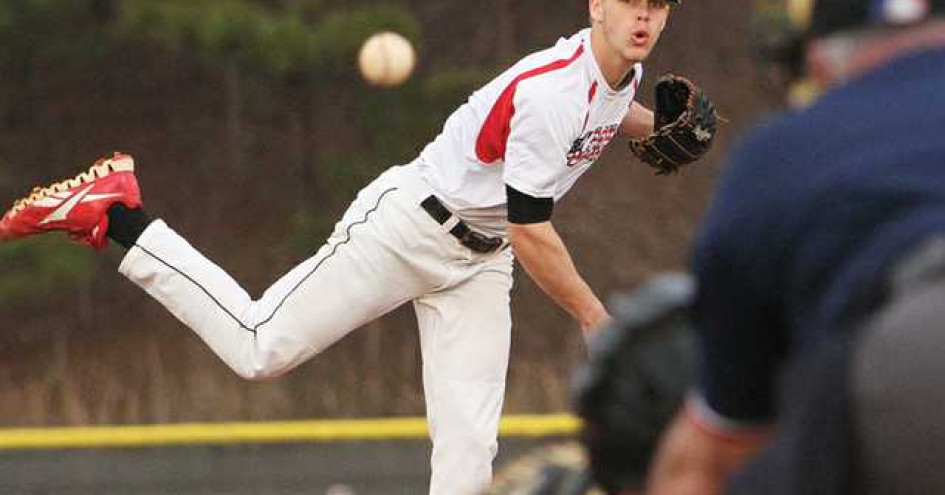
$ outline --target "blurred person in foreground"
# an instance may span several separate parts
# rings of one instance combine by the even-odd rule
[[[697,287],[692,317],[699,340],[696,385],[664,437],[650,472],[647,495],[872,493],[907,494],[940,493],[945,485],[945,421],[938,407],[945,399],[945,331],[945,138],[945,0],[826,0],[808,3],[793,0],[788,7],[804,27],[802,42],[808,75],[824,93],[814,104],[761,126],[734,150],[692,253]]]
[[[619,133],[630,139],[631,151],[661,173],[670,173],[706,153],[715,136],[716,110],[700,90],[683,77],[663,77],[657,83],[655,113],[634,101],[646,59],[654,48],[679,0],[587,0],[591,26],[521,60],[471,95],[447,120],[442,131],[410,164],[391,167],[360,192],[325,243],[313,256],[284,275],[257,300],[167,224],[143,211],[132,156],[121,154],[97,162],[87,173],[36,191],[19,202],[0,220],[0,241],[60,230],[81,242],[100,248],[112,240],[128,249],[118,270],[196,332],[227,365],[245,379],[258,380],[280,376],[316,355],[357,328],[410,301],[417,315],[423,364],[424,399],[432,442],[430,493],[452,495],[474,493],[490,481],[503,402],[511,336],[510,292],[513,282],[513,253],[534,281],[589,335],[611,317],[579,272],[550,220],[555,206]]]

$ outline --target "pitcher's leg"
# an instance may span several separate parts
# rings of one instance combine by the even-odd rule
[[[414,302],[420,329],[423,360],[423,377],[428,420],[433,443],[431,494],[463,495],[476,493],[491,481],[493,460],[497,452],[497,434],[504,396],[510,341],[510,322],[509,293],[512,281],[510,262],[507,270],[484,272],[449,290],[425,296]]]
[[[150,294],[193,330],[235,371],[243,377],[254,379],[276,376],[291,369],[331,344],[353,329],[383,314],[413,297],[424,283],[413,276],[403,256],[393,252],[379,236],[376,222],[390,224],[400,222],[398,209],[386,204],[395,201],[396,189],[361,195],[352,205],[327,244],[313,257],[291,270],[255,301],[227,274],[160,221],[153,222],[122,261],[120,271]]]

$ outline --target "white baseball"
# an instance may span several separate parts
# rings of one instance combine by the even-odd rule
[[[388,31],[375,34],[368,38],[362,46],[359,53],[358,60],[360,72],[366,81],[374,85],[385,87],[398,86],[408,79],[412,72],[416,61],[415,52],[410,42],[400,34]]]

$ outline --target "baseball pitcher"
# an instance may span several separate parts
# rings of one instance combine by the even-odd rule
[[[524,58],[476,92],[446,122],[441,133],[411,163],[390,168],[361,190],[327,241],[311,258],[292,269],[256,299],[161,219],[153,219],[143,210],[132,157],[121,153],[95,163],[88,172],[34,192],[20,201],[0,220],[0,241],[51,231],[65,231],[72,239],[101,249],[110,239],[128,249],[118,271],[152,296],[193,331],[238,375],[253,380],[279,376],[319,353],[355,329],[405,303],[413,303],[419,325],[427,416],[433,444],[430,494],[474,494],[490,481],[503,400],[510,341],[513,252],[536,283],[589,332],[609,319],[607,311],[576,270],[550,219],[555,204],[593,164],[608,143],[620,132],[636,140],[632,149],[663,174],[704,154],[715,133],[715,111],[696,86],[681,78],[670,78],[658,84],[656,114],[632,101],[642,76],[641,62],[649,55],[666,24],[675,0],[588,0],[592,26]]]

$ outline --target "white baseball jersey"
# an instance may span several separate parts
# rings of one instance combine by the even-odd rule
[[[526,194],[537,197],[560,199],[597,159],[616,133],[631,104],[642,75],[642,65],[636,64],[628,82],[618,90],[612,89],[606,81],[591,51],[590,29],[585,29],[566,39],[561,39],[552,47],[527,56],[472,95],[469,100],[449,117],[440,135],[423,150],[418,161],[423,176],[443,202],[461,218],[488,233],[503,233],[506,225],[506,184]]]

